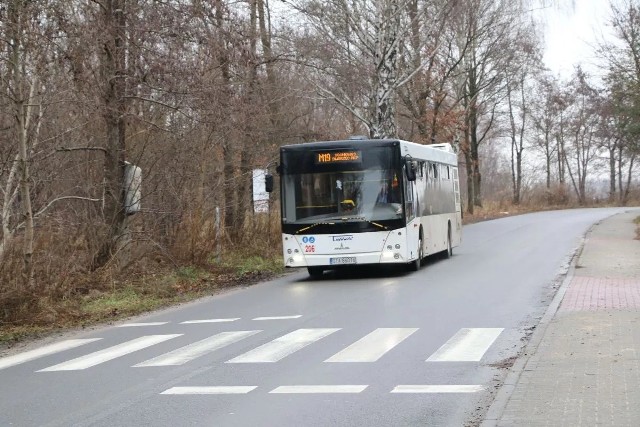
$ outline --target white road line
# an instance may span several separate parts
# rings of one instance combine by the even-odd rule
[[[135,365],[133,367],[170,366],[174,366],[181,365],[209,353],[239,341],[262,331],[254,330],[256,331],[237,331],[223,332],[202,340],[167,353]]]
[[[269,320],[281,320],[296,319],[302,317],[302,315],[292,315],[288,316],[282,316],[262,317],[258,317],[251,319],[256,321]]]
[[[63,371],[74,370],[82,370],[117,358],[145,348],[168,340],[183,335],[181,334],[173,334],[169,335],[155,335],[145,336],[83,356],[43,369],[37,372]]]
[[[263,363],[276,362],[316,341],[321,339],[339,330],[334,328],[326,329],[299,329],[272,341],[241,355],[226,362],[227,363]]]
[[[324,362],[375,362],[385,354],[411,335],[419,329],[416,328],[379,328],[349,346],[328,359]]]
[[[115,326],[121,328],[126,327],[135,327],[154,326],[158,326],[163,325],[169,323],[167,322],[149,322],[145,323],[130,323],[118,325]]]
[[[269,392],[273,394],[309,394],[332,393],[359,393],[366,389],[369,385],[300,385],[298,386],[280,386]]]
[[[476,393],[484,390],[484,387],[480,385],[397,385],[390,393]]]
[[[75,339],[67,340],[55,343],[8,357],[0,358],[0,370],[3,369],[30,361],[38,358],[53,354],[70,349],[75,348],[88,343],[100,340],[103,338],[94,338],[90,339]]]
[[[257,386],[200,386],[202,387],[193,386],[191,387],[173,387],[159,394],[170,395],[209,395],[232,394],[245,394],[257,388]]]
[[[239,318],[221,318],[219,319],[211,319],[193,320],[181,322],[180,324],[196,324],[215,323],[231,322],[236,321],[241,319]]]
[[[502,328],[462,328],[432,355],[425,361],[430,362],[457,362],[480,361],[484,354],[497,338],[504,329]]]

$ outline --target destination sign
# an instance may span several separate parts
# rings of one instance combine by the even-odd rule
[[[315,163],[318,164],[345,163],[344,162],[361,162],[361,152],[358,150],[341,150],[337,151],[331,151],[315,152]]]

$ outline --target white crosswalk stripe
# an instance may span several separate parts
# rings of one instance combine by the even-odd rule
[[[145,348],[174,338],[183,334],[172,334],[170,335],[155,335],[145,336],[138,338],[83,356],[43,369],[37,372],[65,371],[74,370],[83,370],[128,354]]]
[[[317,394],[340,393],[359,393],[365,390],[369,386],[365,385],[299,385],[295,386],[280,386],[269,392],[273,394]]]
[[[502,332],[504,328],[462,328],[432,355],[427,360],[427,362],[475,362],[480,361],[484,354]]]
[[[216,319],[206,319],[196,320],[184,321],[179,324],[197,324],[216,323],[220,323],[233,322],[241,319],[239,318],[220,318]]]
[[[362,338],[343,350],[326,360],[324,362],[375,362],[392,349],[418,330],[417,328],[379,328]]]
[[[0,359],[0,370],[3,369],[30,361],[80,346],[86,344],[100,340],[102,338],[93,338],[89,339],[73,339],[47,345],[36,349]]]
[[[256,334],[261,331],[256,330],[252,331],[241,331],[223,332],[202,340],[170,352],[138,364],[133,367],[170,366],[174,366],[181,365],[209,353],[239,341],[243,339]]]
[[[425,393],[476,393],[484,390],[484,387],[480,385],[397,385],[390,393],[418,393],[416,394]]]
[[[321,328],[317,329],[299,329],[265,344],[226,362],[227,363],[265,363],[276,362],[293,353],[339,330],[339,328]]]
[[[257,388],[257,386],[192,386],[190,387],[173,387],[160,393],[166,395],[212,395],[235,394],[245,394]]]
[[[155,326],[159,326],[167,324],[169,322],[147,322],[145,323],[129,323],[117,325],[115,326],[119,328],[136,327]]]

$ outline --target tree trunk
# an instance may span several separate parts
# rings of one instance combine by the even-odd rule
[[[609,150],[609,175],[610,181],[609,196],[608,198],[609,202],[613,202],[615,200],[616,192],[616,158],[615,160],[616,145],[614,144]]]
[[[9,38],[8,49],[10,60],[9,74],[11,83],[10,98],[13,102],[16,134],[18,153],[16,157],[18,174],[20,201],[22,208],[22,216],[25,230],[23,245],[23,261],[22,282],[26,289],[34,288],[33,271],[33,253],[34,229],[29,165],[31,160],[29,155],[28,140],[29,119],[31,112],[31,103],[37,82],[32,82],[28,95],[26,88],[28,86],[26,64],[26,48],[25,31],[23,24],[27,18],[22,1],[15,1],[8,5],[7,16],[10,23],[8,33]],[[8,224],[3,222],[3,228]],[[10,205],[4,207],[11,209]],[[5,193],[5,204],[7,199]]]
[[[101,79],[104,85],[103,100],[103,114],[106,130],[106,147],[103,166],[104,171],[103,210],[104,219],[108,227],[108,233],[99,251],[94,258],[93,265],[94,269],[104,266],[126,243],[126,216],[124,210],[124,176],[126,145],[125,124],[126,105],[125,96],[126,89],[125,39],[125,0],[106,0],[101,8],[103,29],[108,36],[100,56],[101,66]]]
[[[396,88],[397,70],[398,37],[399,25],[398,0],[376,0],[377,13],[376,32],[376,50],[375,54],[376,68],[375,111],[372,133],[372,138],[395,138],[397,134],[395,119],[395,110],[394,93]]]

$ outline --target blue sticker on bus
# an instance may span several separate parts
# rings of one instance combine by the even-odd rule
[[[315,237],[311,236],[313,237],[309,237],[309,243],[314,243],[315,241]]]
[[[308,244],[309,238],[305,236],[305,237],[302,238],[302,242],[306,244],[307,242]]]

